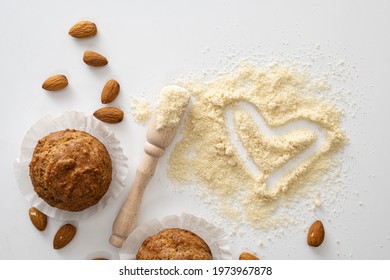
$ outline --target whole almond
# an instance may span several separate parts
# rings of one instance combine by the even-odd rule
[[[36,208],[34,207],[33,207],[29,209],[29,216],[32,223],[39,231],[44,231],[47,225],[47,216]]]
[[[308,233],[307,238],[307,242],[309,246],[316,247],[320,246],[323,243],[325,235],[325,231],[323,225],[321,221],[317,220],[311,226]]]
[[[243,254],[242,252],[239,258],[239,260],[259,260],[259,258],[252,254],[247,252],[243,252]]]
[[[108,64],[108,60],[102,55],[98,53],[93,51],[88,50],[86,51],[85,51],[83,56],[83,60],[86,64],[91,66],[98,67],[104,66]]]
[[[112,79],[105,84],[105,85],[102,91],[101,96],[101,101],[103,104],[107,104],[110,103],[115,100],[118,95],[120,90],[120,86],[118,82],[116,80]]]
[[[114,107],[105,107],[100,109],[99,109],[94,112],[94,117],[104,122],[112,124],[118,123],[122,121],[124,116],[124,114],[122,110],[118,108]]]
[[[67,77],[63,75],[55,75],[50,77],[45,80],[42,86],[43,89],[50,91],[57,91],[65,88],[66,86],[67,88],[68,82]]]
[[[95,23],[88,21],[80,21],[73,25],[68,32],[69,35],[76,38],[87,38],[95,36],[97,33],[97,28],[95,24]]]
[[[71,224],[64,224],[57,232],[53,240],[53,248],[56,249],[60,249],[64,247],[71,242],[75,235],[77,231],[76,227]]]

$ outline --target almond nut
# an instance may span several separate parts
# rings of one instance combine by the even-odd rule
[[[320,246],[323,243],[325,235],[325,231],[323,225],[321,221],[317,220],[311,226],[308,233],[307,238],[307,242],[309,246],[316,247]]]
[[[118,108],[114,107],[105,107],[100,109],[99,109],[94,112],[94,117],[106,123],[114,124],[117,123],[121,122],[123,119],[124,115],[123,111]]]
[[[96,67],[99,67],[107,65],[108,63],[107,58],[102,55],[96,52],[87,50],[89,51],[87,51],[84,52],[83,61],[88,65]]]
[[[76,38],[87,38],[95,36],[97,33],[97,29],[96,25],[92,22],[88,21],[82,21],[78,22],[70,28],[68,34]]]
[[[101,96],[101,101],[103,104],[107,104],[110,103],[115,100],[118,95],[120,90],[120,86],[118,82],[116,80],[112,79],[105,84],[105,85],[102,91]]]
[[[76,227],[71,224],[64,224],[57,232],[53,240],[53,248],[56,249],[60,249],[64,247],[71,242],[75,235],[77,231]]]
[[[239,258],[239,260],[259,260],[259,258],[254,255],[247,252],[243,252],[243,254],[242,252]]]
[[[47,225],[47,216],[36,208],[34,207],[33,207],[29,209],[29,216],[32,223],[39,231],[44,231]]]
[[[65,75],[55,75],[46,79],[42,86],[43,89],[50,91],[57,91],[63,89],[68,86],[68,81]]]

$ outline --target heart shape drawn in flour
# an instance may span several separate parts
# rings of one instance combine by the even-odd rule
[[[233,131],[229,136],[231,142],[236,149],[238,157],[251,172],[256,182],[256,193],[264,199],[275,199],[287,191],[306,174],[309,172],[313,164],[329,151],[333,143],[332,133],[325,129],[318,123],[314,121],[305,119],[297,120],[291,120],[279,127],[270,129],[257,108],[247,103],[241,103],[231,108],[226,110],[225,124],[229,131]],[[246,154],[248,160],[244,160],[241,155]]]

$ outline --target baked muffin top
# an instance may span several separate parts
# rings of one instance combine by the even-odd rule
[[[212,260],[212,255],[211,250],[204,240],[194,233],[188,230],[177,228],[169,228],[159,232],[155,235],[147,238],[143,243],[139,249],[136,256],[136,260]]]
[[[63,210],[72,211],[81,211],[98,203],[107,191],[110,185],[112,178],[112,164],[110,156],[105,146],[97,139],[91,135],[83,131],[67,129],[51,133],[39,140],[36,146],[29,166],[30,168],[29,174],[35,191],[38,195],[50,205]]]

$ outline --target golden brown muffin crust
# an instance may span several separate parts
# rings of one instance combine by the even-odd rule
[[[84,131],[72,130],[67,129],[51,133],[39,140],[34,150],[33,156],[29,166],[30,168],[30,177],[36,193],[51,206],[64,210],[71,211],[81,211],[96,204],[102,198],[109,188],[112,178],[112,163],[108,152],[104,145],[97,139]]]
[[[147,238],[141,246],[136,256],[136,260],[212,260],[212,255],[211,250],[204,240],[194,233],[184,229],[174,228],[170,228],[161,231],[155,235]]]

